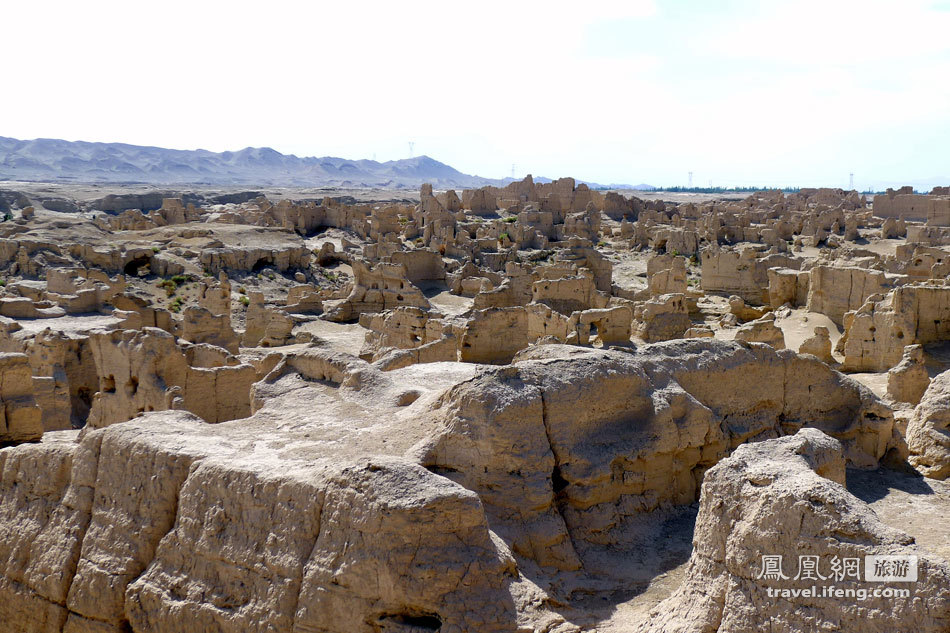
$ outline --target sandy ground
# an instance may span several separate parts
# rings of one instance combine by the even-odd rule
[[[91,315],[70,315],[56,318],[42,319],[15,319],[22,328],[22,332],[34,335],[48,328],[65,334],[76,333],[84,333],[96,328],[107,327],[119,323],[120,319],[109,315],[89,314]]]
[[[698,504],[664,510],[659,510],[632,520],[630,532],[637,539],[625,554],[619,555],[617,549],[588,550],[581,552],[585,570],[589,575],[609,579],[601,592],[588,578],[581,589],[571,587],[572,581],[566,578],[559,594],[562,607],[554,606],[555,610],[570,623],[586,631],[596,631],[600,633],[619,633],[629,631],[632,625],[646,618],[653,607],[672,593],[683,581],[688,560],[692,550],[692,540]],[[626,587],[618,591],[617,586]]]
[[[337,252],[343,251],[343,239],[344,237],[351,241],[359,241],[359,238],[352,233],[335,228],[330,228],[304,240],[305,245],[312,250],[318,250],[326,243],[332,243]]]
[[[787,316],[775,318],[775,323],[784,333],[786,348],[797,350],[805,340],[813,336],[815,328],[821,326],[828,328],[833,350],[841,336],[842,332],[830,318],[822,314],[808,311],[804,308],[795,308]],[[843,361],[842,357],[836,355],[836,360]]]
[[[210,196],[251,191],[259,192],[272,200],[290,199],[297,200],[310,199],[319,200],[325,197],[335,197],[348,196],[359,202],[371,202],[394,201],[419,202],[419,190],[413,189],[361,188],[356,189],[333,187],[263,187],[241,186],[175,185],[162,186],[158,185],[87,184],[79,183],[44,183],[17,181],[0,181],[0,188],[22,192],[28,195],[67,197],[82,202],[86,202],[98,199],[110,194],[141,194],[153,192],[167,192],[171,194],[194,193]]]
[[[423,288],[424,294],[428,299],[432,306],[447,316],[457,316],[471,309],[475,303],[473,298],[465,297],[452,294],[448,289],[443,286],[431,286],[433,287]]]
[[[784,335],[786,348],[797,350],[805,340],[813,336],[815,328],[821,326],[828,328],[833,349],[843,333],[830,318],[822,314],[808,311],[804,308],[795,308],[787,313],[780,311],[776,314],[775,325],[781,329]],[[714,310],[716,305],[724,313],[728,313],[728,302],[725,298],[707,295],[701,303],[705,310]],[[716,332],[716,337],[725,340],[734,340],[738,328],[724,328]],[[835,359],[841,362],[843,358],[836,355]]]
[[[900,239],[887,239],[883,240],[877,240],[864,244],[860,244],[859,248],[873,252],[883,256],[894,255],[898,246],[907,243],[906,240]]]
[[[887,372],[880,373],[851,373],[846,375],[866,386],[876,395],[880,398],[885,399],[887,392]]]
[[[950,481],[938,481],[924,478],[917,475],[882,469],[872,471],[848,470],[848,488],[850,492],[870,505],[884,522],[913,536],[920,547],[950,562],[950,541],[947,537],[950,532]]]
[[[311,333],[326,344],[334,349],[354,355],[358,355],[365,339],[366,329],[355,323],[336,323],[320,319],[316,319],[298,326],[299,330]],[[288,349],[283,347],[278,349],[283,350]]]
[[[632,291],[644,290],[647,286],[647,268],[646,257],[639,257],[635,258],[628,256],[621,257],[615,254],[607,254],[608,257],[613,265],[613,272],[612,283],[625,290]]]

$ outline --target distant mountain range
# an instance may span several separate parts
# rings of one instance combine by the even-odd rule
[[[0,136],[0,180],[163,185],[233,185],[364,188],[375,187],[416,189],[423,183],[430,183],[436,188],[473,188],[488,185],[503,186],[514,179],[492,179],[468,175],[427,156],[383,162],[363,159],[351,160],[334,157],[301,157],[283,154],[270,148],[251,148],[217,153],[205,150],[178,150],[118,143],[74,142],[55,139],[20,140]],[[537,178],[541,183],[549,179]]]
[[[470,176],[426,156],[383,162],[368,160],[350,160],[333,157],[300,157],[282,154],[270,148],[252,148],[218,153],[205,150],[177,150],[117,143],[72,142],[54,139],[19,140],[0,136],[0,180],[177,185],[237,185],[369,187],[417,188],[426,181],[438,188],[465,188],[504,184],[508,181]]]

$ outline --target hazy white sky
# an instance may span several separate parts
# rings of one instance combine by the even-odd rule
[[[4,96],[0,103],[0,136],[136,143],[183,149],[230,150],[267,145],[287,154],[387,159],[408,157],[410,147],[468,173],[492,177],[529,173],[554,177],[566,175],[601,182],[685,184],[690,170],[696,184],[822,185],[846,186],[853,170],[856,187],[950,179],[950,0],[664,1],[660,0],[359,2],[121,1],[4,2]]]

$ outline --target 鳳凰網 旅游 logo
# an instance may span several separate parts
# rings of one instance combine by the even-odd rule
[[[918,559],[916,555],[821,556],[812,554],[798,555],[793,558],[778,554],[762,554],[754,578],[766,585],[766,592],[769,597],[788,598],[853,598],[859,600],[883,598],[910,598],[911,591],[907,584],[891,587],[882,583],[912,583],[918,580]],[[808,585],[803,586],[801,581],[809,581]]]

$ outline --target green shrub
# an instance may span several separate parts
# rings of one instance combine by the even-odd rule
[[[169,279],[165,279],[158,283],[158,287],[164,289],[168,297],[172,296],[176,293],[178,286],[173,280]]]
[[[192,280],[190,276],[184,275],[176,275],[168,279],[165,279],[158,283],[158,287],[163,288],[169,297],[174,295],[179,287]]]

